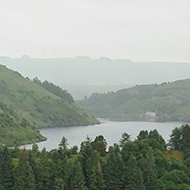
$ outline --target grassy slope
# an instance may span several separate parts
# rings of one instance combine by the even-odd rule
[[[47,91],[29,80],[28,80],[23,77],[18,73],[10,70],[3,66],[0,66],[0,115],[1,113],[0,128],[1,132],[0,135],[6,132],[11,131],[10,124],[13,127],[15,132],[11,132],[7,133],[8,136],[12,136],[14,139],[19,136],[19,132],[24,134],[21,136],[27,136],[27,133],[32,131],[31,128],[33,126],[38,128],[52,126],[62,126],[85,125],[99,123],[93,116],[78,108],[73,104],[71,104],[65,100],[58,97]],[[40,140],[39,134],[36,134],[33,129],[33,140]],[[23,118],[27,121],[25,125],[25,130],[21,125]],[[6,121],[6,117],[12,118],[13,122],[7,123]],[[7,143],[6,138],[0,137],[0,142]],[[23,139],[17,141],[27,141],[27,137]],[[14,135],[11,133],[15,133]]]
[[[101,94],[93,94],[90,98],[83,101],[79,102],[79,105],[90,111],[98,117],[106,117],[114,119],[125,120],[149,120],[145,115],[146,112],[155,112],[157,116],[154,120],[159,121],[175,121],[190,122],[190,79],[169,83],[164,83],[160,85],[144,85],[136,86],[132,88],[126,89],[121,90],[115,93]]]

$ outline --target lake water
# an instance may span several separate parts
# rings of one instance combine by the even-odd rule
[[[69,145],[68,146],[69,148],[75,145],[79,146],[80,147],[81,142],[83,142],[86,138],[88,135],[93,141],[97,135],[103,135],[106,140],[108,144],[108,147],[114,144],[114,143],[118,143],[121,138],[122,133],[126,132],[130,135],[132,140],[136,139],[138,134],[142,130],[148,130],[148,131],[156,129],[162,136],[165,140],[166,142],[169,140],[171,132],[175,127],[179,127],[183,124],[181,123],[167,123],[145,122],[119,122],[113,121],[101,120],[102,123],[99,125],[82,126],[68,127],[61,127],[44,129],[40,130],[41,134],[47,137],[47,141],[37,143],[39,150],[41,150],[45,147],[48,151],[57,148],[63,136],[67,138],[68,140]],[[30,149],[33,145],[26,145],[21,147],[21,148],[25,147],[26,149]]]

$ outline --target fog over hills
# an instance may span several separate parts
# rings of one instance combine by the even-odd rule
[[[183,79],[190,78],[190,63],[170,62],[134,62],[130,60],[126,59],[120,59],[112,60],[108,58],[104,57],[97,59],[91,59],[90,57],[78,56],[74,58],[39,59],[31,58],[27,56],[22,56],[22,58],[16,58],[0,57],[0,63],[7,66],[7,67],[20,72],[23,76],[31,78],[38,77],[41,81],[47,80],[52,82],[64,88],[66,87],[72,93],[73,86],[75,86],[75,93],[77,93],[76,89],[88,89],[86,93],[82,94],[81,97],[84,95],[88,95],[92,92],[91,87],[94,86],[94,90],[98,92],[97,86],[109,86],[109,88],[107,87],[100,92],[113,91],[118,90],[129,86],[133,86],[137,84],[152,84],[166,82],[171,82],[177,80]],[[112,88],[112,85],[117,86],[117,87]]]
[[[109,85],[131,84],[129,85],[143,84],[158,83],[188,78],[190,77],[190,63],[164,62],[135,62],[128,60],[123,59],[112,60],[108,58],[92,59],[88,57],[77,56],[76,58],[45,59],[33,59],[28,58],[24,57],[20,59],[0,58],[0,62],[10,68],[15,70],[19,72],[26,77],[32,78],[37,77],[42,80],[49,80],[59,85],[67,84],[76,85],[104,85],[111,84]]]

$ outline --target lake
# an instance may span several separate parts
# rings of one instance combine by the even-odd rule
[[[41,134],[47,137],[47,141],[37,143],[39,150],[41,150],[45,147],[47,151],[57,148],[63,136],[67,138],[68,140],[69,145],[68,146],[69,148],[75,145],[79,146],[80,147],[81,142],[83,142],[86,138],[88,135],[93,141],[97,135],[103,135],[106,140],[108,144],[108,147],[114,144],[114,143],[118,143],[121,138],[122,133],[126,132],[130,135],[132,140],[136,139],[138,134],[142,130],[148,130],[148,131],[156,129],[162,136],[165,140],[166,142],[169,140],[171,132],[175,127],[179,127],[183,124],[181,123],[168,123],[146,122],[123,122],[103,120],[100,119],[101,123],[102,124],[96,125],[85,126],[65,127],[61,127],[42,129],[40,130]],[[26,146],[21,146],[21,148],[25,147],[27,149],[31,149],[32,145],[24,145]]]

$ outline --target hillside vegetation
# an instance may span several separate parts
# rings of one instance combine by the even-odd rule
[[[78,102],[78,105],[88,110],[96,116],[99,117],[108,118],[116,120],[120,120],[151,121],[175,121],[190,122],[190,79],[186,79],[169,83],[163,83],[159,85],[157,84],[136,86],[131,88],[120,90],[115,93],[100,94],[96,93],[92,94],[89,98],[87,98],[82,101]]]
[[[45,140],[34,128],[50,127],[61,126],[73,126],[94,124],[99,122],[95,117],[89,114],[83,110],[76,107],[73,102],[66,100],[68,99],[61,98],[55,95],[36,84],[28,79],[26,79],[18,73],[8,69],[4,66],[0,66],[0,143],[8,145],[18,145],[41,140]]]
[[[57,96],[66,100],[71,103],[74,103],[73,97],[65,90],[62,89],[58,86],[57,86],[50,82],[47,81],[41,82],[37,77],[33,79],[33,83],[34,82],[43,88],[47,90]]]

